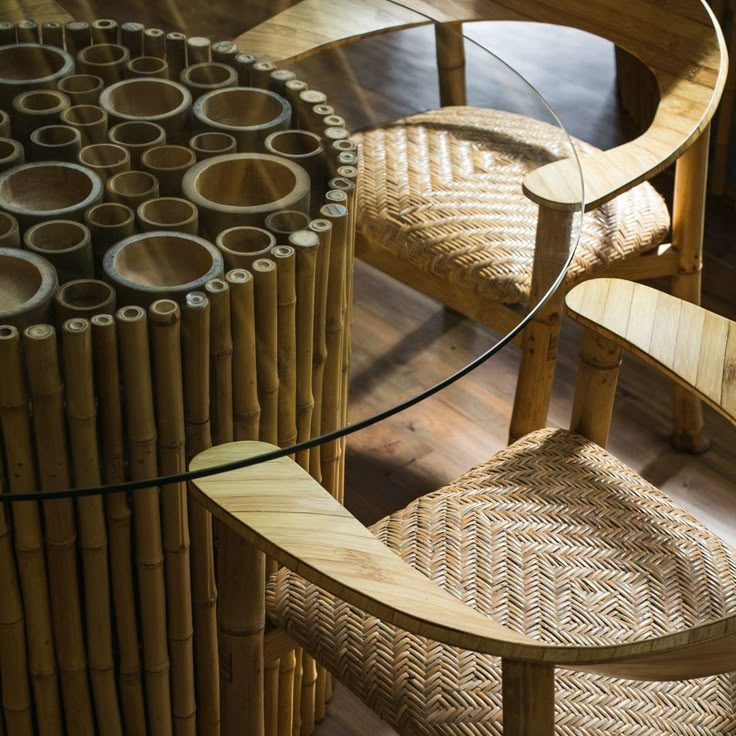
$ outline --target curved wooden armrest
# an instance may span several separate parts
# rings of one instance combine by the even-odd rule
[[[698,676],[736,669],[736,621],[728,619],[664,637],[617,646],[593,647],[559,647],[547,645],[515,632],[469,608],[415,570],[385,546],[299,466],[287,457],[200,479],[192,484],[198,500],[218,519],[269,556],[330,593],[367,612],[405,630],[446,644],[511,659],[585,669],[641,679],[663,679]],[[198,470],[256,455],[276,448],[257,442],[238,442],[209,449],[192,460],[192,469]]]
[[[573,288],[566,296],[567,309],[573,320],[603,335],[662,370],[667,376],[690,389],[732,422],[736,420],[736,323],[702,308],[650,287],[628,281],[601,278],[587,281]]]

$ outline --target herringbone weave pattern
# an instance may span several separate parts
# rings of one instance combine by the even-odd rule
[[[515,304],[526,300],[530,290],[538,206],[525,197],[520,186],[526,174],[544,164],[570,156],[569,144],[559,128],[517,114],[469,107],[448,107],[411,116],[352,136],[361,147],[358,225],[367,248],[384,248],[421,270],[474,292],[485,299]],[[645,182],[584,217],[581,240],[568,275],[568,286],[613,262],[653,249],[667,237],[670,221],[665,203],[652,186]],[[574,141],[580,156],[596,149],[580,141]]]
[[[561,430],[543,430],[527,436],[440,491],[422,498],[373,526],[374,533],[408,562],[466,603],[514,629],[557,644],[600,644],[652,637],[718,618],[736,611],[736,553],[629,468],[587,439]],[[404,632],[358,612],[283,569],[269,583],[267,598],[271,617],[401,734],[456,736],[501,736],[500,660],[438,644]],[[558,670],[557,685],[557,734],[568,736],[720,736],[736,734],[735,676],[729,675],[679,683],[639,683]]]

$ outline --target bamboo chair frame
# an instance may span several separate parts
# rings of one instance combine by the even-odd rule
[[[639,138],[607,151],[600,151],[582,161],[586,211],[593,210],[676,162],[672,244],[655,253],[633,257],[596,274],[637,280],[670,276],[672,293],[693,303],[700,302],[703,234],[709,126],[726,82],[727,62],[726,44],[714,15],[702,0],[677,0],[664,6],[654,0],[638,0],[623,11],[610,0],[558,0],[542,3],[531,0],[492,0],[445,3],[434,0],[402,0],[404,8],[382,0],[344,0],[339,18],[329,0],[304,0],[239,36],[238,43],[272,59],[295,61],[322,50],[372,35],[429,23],[427,16],[434,17],[441,105],[466,105],[463,38],[457,31],[464,22],[487,20],[530,21],[571,26],[612,41],[644,63],[654,73],[660,97],[653,123]],[[569,248],[569,217],[581,201],[575,161],[563,160],[539,168],[524,179],[524,193],[540,206],[530,307],[552,286]],[[541,309],[523,335],[521,364],[510,430],[512,440],[545,425],[551,391],[563,297],[561,290]],[[358,232],[357,251],[362,259],[460,312],[505,332],[522,319],[518,308],[484,300],[439,278],[422,274],[387,251],[373,246]],[[673,443],[679,448],[696,452],[705,448],[700,405],[687,390],[675,385]],[[550,265],[543,251],[556,254]]]
[[[321,588],[372,615],[410,632],[449,645],[503,658],[504,733],[528,736],[549,736],[554,730],[554,676],[556,668],[577,669],[616,677],[656,681],[689,679],[736,670],[736,615],[646,640],[599,646],[551,646],[511,630],[469,608],[410,566],[369,533],[356,519],[288,457],[194,482],[196,498],[241,540],[243,555],[267,554]],[[572,318],[585,328],[571,428],[602,445],[606,443],[622,350],[627,349],[653,365],[736,424],[736,381],[730,368],[735,349],[736,323],[649,287],[613,278],[585,282],[569,292],[566,302]],[[262,443],[241,442],[212,449],[192,461],[195,470],[265,451]],[[289,651],[288,637],[273,636],[262,645],[266,656]],[[251,615],[263,615],[260,599],[251,601]]]

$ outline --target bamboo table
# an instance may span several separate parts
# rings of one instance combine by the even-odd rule
[[[356,198],[361,161],[348,132],[430,106],[435,95],[430,63],[395,64],[375,53],[369,38],[355,46],[374,64],[355,67],[358,49],[310,59],[282,68],[250,58],[233,45],[175,31],[166,35],[167,55],[157,54],[163,34],[98,22],[93,28],[98,43],[82,49],[77,59],[88,73],[111,75],[102,96],[122,118],[96,139],[100,118],[62,111],[69,126],[90,137],[74,165],[104,181],[104,197],[79,214],[89,235],[87,267],[105,275],[105,283],[68,282],[57,292],[57,318],[0,326],[0,480],[8,502],[0,508],[0,732],[11,736],[31,734],[241,734],[311,734],[331,695],[331,680],[308,655],[294,649],[281,633],[268,630],[262,606],[266,575],[276,569],[187,497],[188,462],[211,445],[256,438],[273,444],[272,454],[290,454],[337,498],[343,500],[345,436],[431,394],[510,342],[543,304],[548,290],[537,290],[531,312],[521,324],[472,346],[479,357],[473,365],[432,349],[433,339],[444,330],[441,306],[429,299],[421,302],[426,326],[418,335],[408,329],[418,316],[394,313],[391,335],[377,327],[377,317],[405,289],[354,265]],[[114,39],[125,52],[126,76],[149,89],[176,68],[194,102],[185,118],[150,115],[126,129],[125,96],[115,92],[116,78],[97,48]],[[536,116],[557,132],[560,157],[572,155],[568,137],[533,89],[485,50],[475,48],[466,62],[482,64],[488,85],[473,91],[482,104]],[[234,117],[257,105],[287,110],[290,122],[261,138]],[[18,5],[4,2],[2,19],[17,21],[31,13],[40,21],[64,23],[70,18],[52,2]],[[0,304],[13,299],[25,272],[0,250]],[[258,209],[278,182],[289,181],[289,193],[304,179],[309,191],[270,211]],[[251,187],[260,193],[247,221],[234,216],[233,193]],[[579,236],[579,211],[553,274],[560,279]],[[196,288],[174,287],[202,258],[207,262]],[[255,146],[273,174],[266,177],[250,160]],[[137,33],[150,53],[137,57],[129,33]],[[258,682],[249,674],[266,641]],[[58,250],[62,229],[49,226],[52,245]],[[102,305],[95,315],[82,310],[95,299]],[[408,202],[406,227],[417,227]],[[37,231],[21,219],[21,236]]]

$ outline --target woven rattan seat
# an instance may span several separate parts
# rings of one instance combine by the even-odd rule
[[[362,146],[358,217],[365,248],[384,248],[416,268],[495,301],[514,303],[526,301],[530,291],[538,207],[521,192],[522,177],[544,164],[569,156],[569,145],[560,128],[526,117],[506,112],[468,107],[448,107],[411,116],[352,136]],[[671,221],[664,201],[649,183],[641,184],[585,216],[581,241],[568,274],[569,285],[615,262],[652,249],[665,240]],[[579,155],[587,155],[596,150],[592,145],[575,140]]]
[[[686,628],[733,613],[736,603],[736,553],[632,470],[587,439],[563,430],[541,430],[526,437],[443,489],[418,500],[374,525],[373,532],[412,565],[469,605],[512,628],[553,643],[579,645],[631,641]],[[500,660],[443,645],[404,632],[339,602],[284,568],[269,583],[267,598],[271,618],[402,734],[484,735],[502,733]],[[706,736],[736,734],[736,677],[732,674],[677,683],[634,682],[557,670],[556,732],[567,736],[670,735]]]

